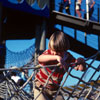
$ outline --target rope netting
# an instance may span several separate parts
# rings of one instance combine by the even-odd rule
[[[0,83],[0,97],[4,99],[5,100],[30,100],[36,100],[37,98],[42,92],[46,87],[46,84],[47,86],[49,80],[52,80],[52,75],[55,71],[56,67],[60,65],[58,64],[56,65],[49,66],[49,65],[44,67],[39,65],[34,65],[34,67],[29,66],[29,67],[24,66],[19,68],[13,68],[15,69],[9,68],[4,69],[6,68],[1,68],[0,71],[3,71],[3,75],[1,76]],[[86,71],[83,72],[81,76],[76,76],[78,75],[73,74],[73,69],[75,66],[69,68],[69,69],[66,73],[66,75],[63,80],[59,87],[57,92],[53,100],[56,100],[57,95],[60,93],[61,93],[65,100],[71,100],[73,98],[77,100],[79,99],[84,100],[100,100],[100,64],[95,66],[93,66],[93,64],[98,57],[100,57],[100,52],[99,50],[96,54],[86,59],[86,66]],[[47,79],[45,84],[41,90],[39,95],[35,98],[34,99],[33,93],[33,89],[30,90],[30,93],[26,92],[24,89],[28,83],[29,84],[33,84],[33,86],[30,85],[31,88],[35,87],[34,86],[34,78],[36,74],[37,71],[41,68],[51,68],[49,67],[54,67],[54,70],[48,75],[48,79]],[[9,73],[10,71],[15,70],[16,70],[21,72],[25,70],[29,70],[32,69],[32,73],[28,78],[27,76],[27,81],[21,86],[19,86],[10,78]],[[72,86],[65,86],[67,81],[69,77],[73,78],[77,80],[77,84],[76,84]],[[88,80],[85,80],[84,77],[88,77]],[[92,71],[92,74],[90,74],[89,71]],[[90,59],[91,61],[88,63],[87,63]],[[89,75],[86,74],[88,74],[89,72]]]
[[[25,50],[18,52],[14,52],[10,50],[6,47],[6,53],[5,64],[5,68],[9,68],[11,66],[15,66],[19,67],[25,65],[31,61],[31,59],[33,59],[35,51],[35,47],[33,43],[30,47]]]

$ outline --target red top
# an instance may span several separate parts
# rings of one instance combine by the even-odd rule
[[[69,0],[64,0],[64,2],[67,2]]]
[[[59,85],[62,80],[63,76],[65,73],[65,71],[63,67],[59,66],[58,68],[57,66],[55,71],[52,75],[52,79],[49,79],[49,81],[47,87],[52,88],[55,88],[53,87],[54,85],[53,86],[54,83],[58,85]],[[49,74],[53,72],[52,71],[55,67],[50,67],[52,68],[48,67],[50,68],[44,68],[46,69],[42,68],[38,71],[36,75],[36,79],[43,85],[47,82],[48,76],[51,75]],[[68,56],[68,60],[67,58],[66,62],[68,65],[72,62],[75,62],[75,58],[68,52],[66,52],[66,56]],[[47,64],[41,63],[40,62],[38,63],[45,67],[47,65],[54,65],[59,63],[56,61],[55,62],[51,62]],[[49,49],[43,52],[45,53],[42,54],[48,55],[46,54],[51,54],[51,52]],[[66,68],[67,70],[69,66],[66,66]],[[52,84],[52,87],[51,86]]]

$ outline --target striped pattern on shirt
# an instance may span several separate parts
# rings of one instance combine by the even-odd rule
[[[61,83],[63,76],[65,73],[64,68],[62,67],[56,67],[55,72],[54,72],[48,82],[47,87],[51,88],[55,88],[53,86],[53,84],[55,84],[59,85]],[[48,77],[52,72],[52,71],[55,67],[49,68],[45,68],[45,65],[46,64],[38,62],[43,66],[44,66],[44,68],[42,68],[38,71],[36,75],[36,79],[43,85],[45,84],[48,78]],[[67,52],[66,54],[68,55],[68,59],[66,59],[66,63],[68,63],[68,64],[72,62],[75,62],[75,58],[69,53]],[[42,54],[48,55],[46,54],[51,54],[51,52],[49,49],[43,52],[45,53]],[[57,61],[55,62],[51,62],[47,65],[53,65],[59,63]],[[67,70],[69,66],[67,66],[66,68]]]

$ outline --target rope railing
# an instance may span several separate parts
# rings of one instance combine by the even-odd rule
[[[100,54],[100,52],[97,52],[96,54],[88,58],[87,60],[89,60],[89,58],[92,58],[94,60],[89,64],[87,64],[87,69],[86,70],[81,77],[81,78],[73,76],[75,75],[69,74],[69,75],[74,78],[78,79],[80,81],[76,84],[78,85],[75,85],[75,87],[72,92],[71,94],[73,94],[75,90],[76,90],[79,85],[80,82],[83,82],[85,85],[83,89],[81,89],[81,92],[77,95],[79,95],[78,98],[79,98],[87,86],[88,84],[89,86],[89,83],[93,77],[96,73],[97,72],[99,72],[100,70],[100,65],[96,68],[93,67],[92,64],[96,58],[98,54],[99,56]],[[84,80],[82,80],[84,76],[87,72],[87,71],[90,67],[94,69],[95,71],[88,81],[89,82],[85,82]],[[69,100],[70,96],[68,99]],[[89,66],[88,67],[88,65],[89,65]]]
[[[5,80],[2,82],[5,82],[1,85],[0,83],[1,86],[3,86],[2,88],[0,86],[1,89],[1,91],[4,86],[5,88],[6,87],[2,93],[0,91],[0,97],[3,96],[1,97],[5,99],[6,97],[6,100],[15,100],[16,97],[16,100],[24,100],[22,99],[26,100],[30,100],[28,99],[33,100],[33,97],[26,92],[20,87],[12,80],[8,77],[6,77],[10,75],[7,75],[4,73]],[[8,72],[7,74],[9,74]],[[5,95],[6,95],[6,96],[5,97]]]
[[[38,65],[33,65],[36,67],[24,67],[28,65],[25,65],[21,67],[11,68],[0,68],[0,71],[7,71],[11,70],[9,71],[13,70],[17,70],[22,71],[23,70],[34,69],[35,70],[40,68],[44,68],[44,66]],[[97,52],[97,53],[92,56],[85,59],[85,61],[90,60],[88,59],[93,59],[93,61],[96,60],[96,57],[100,56],[100,51]],[[56,64],[58,65],[49,65],[45,66],[45,68],[48,67],[48,68],[51,67],[60,66],[60,64]],[[77,63],[76,63],[72,63],[67,66],[72,65],[74,65],[72,64],[77,65]],[[87,65],[92,67],[90,63],[89,65],[87,62]],[[31,60],[30,63],[32,63]],[[94,69],[95,69],[95,68],[94,67]]]
[[[98,72],[100,72],[100,65],[96,68],[92,65],[93,63],[96,59],[99,54],[100,56],[100,52],[99,50],[96,54],[86,59],[85,61],[89,61],[87,60],[92,59],[91,63],[90,64],[86,63],[86,67],[87,67],[85,72],[84,72],[80,78],[72,74],[71,72],[76,65],[78,64],[76,63],[71,63],[72,66],[74,64],[75,66],[71,67],[68,71],[66,76],[65,77],[63,81],[59,87],[59,88],[54,98],[52,99],[55,100],[57,96],[59,93],[60,92],[65,98],[67,95],[67,100],[69,100],[71,98],[79,98],[84,97],[84,99],[89,98],[89,96],[93,91],[94,86],[96,88],[100,88],[100,83],[96,82],[99,80],[100,80],[100,74],[97,78],[95,84],[91,86],[92,85],[90,85],[93,79],[94,75]],[[9,92],[4,94],[8,94],[6,96],[7,100],[11,100],[17,96],[21,99],[17,99],[20,100],[24,100],[21,98],[25,98],[25,100],[28,100],[27,95],[28,96],[33,100],[33,97],[32,95],[28,94],[23,90],[28,83],[30,82],[33,77],[35,77],[35,71],[36,71],[41,68],[43,68],[45,67],[40,65],[34,65],[34,67],[27,67],[13,68],[15,69],[9,68],[1,68],[0,71],[7,72],[8,70],[8,73],[5,73],[4,77],[3,78],[3,79],[0,84],[3,82],[5,82],[4,85],[6,82],[5,91],[8,87],[8,90],[6,92],[8,91]],[[31,75],[23,85],[23,86],[20,87],[14,82],[12,80],[8,78],[10,70],[11,71],[16,70],[20,71],[29,70],[32,69],[33,69],[33,73]],[[78,81],[76,85],[71,87],[72,88],[68,87],[67,89],[63,87],[65,86],[64,85],[67,80],[69,76],[78,80]],[[86,74],[88,72],[89,68],[93,69],[94,71],[91,76],[88,80],[88,82],[86,82],[83,78]],[[51,73],[50,75],[49,73],[48,79],[47,79],[45,84],[40,93],[35,99],[34,97],[34,100],[36,100],[37,97],[38,99],[38,97],[46,87],[46,86],[48,83],[48,81],[52,79],[51,75],[55,72],[55,68]],[[60,66],[60,64],[56,64],[58,65],[49,65],[45,66],[46,69],[47,68],[48,68]],[[99,97],[100,99],[100,91],[99,91],[100,89],[97,89],[98,93],[98,95],[96,95],[96,99],[94,100],[98,100]],[[80,88],[79,89],[80,83],[84,84],[84,86]],[[3,89],[0,89],[0,96],[4,91],[1,90]],[[26,97],[20,95],[23,95],[21,94],[26,95]],[[86,91],[87,93],[86,95],[82,95],[85,94]],[[0,88],[2,88],[2,86],[0,86]],[[34,79],[33,82],[34,84]],[[33,92],[32,90],[31,92]]]

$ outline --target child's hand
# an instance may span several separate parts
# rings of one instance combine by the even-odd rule
[[[86,69],[86,64],[84,59],[82,58],[78,58],[76,61],[77,65],[74,69],[76,70],[85,71]]]
[[[77,70],[84,71],[84,67],[81,63],[80,65],[78,65],[73,69]]]
[[[58,62],[62,65],[63,61],[62,63],[62,57],[57,55],[55,56],[58,58],[56,58]]]
[[[62,66],[66,66],[66,64],[65,59],[60,56],[57,56],[57,60]]]

